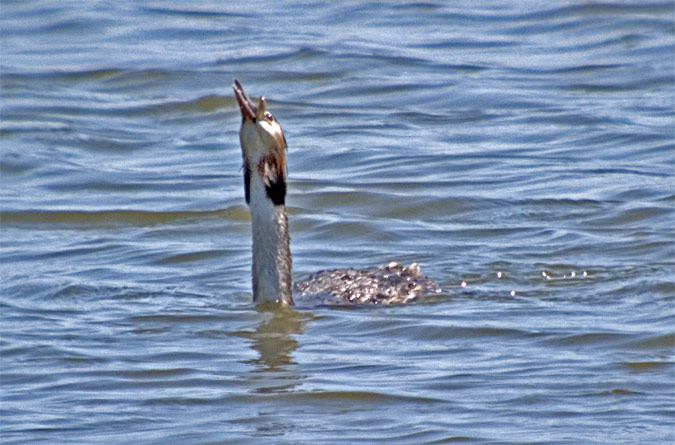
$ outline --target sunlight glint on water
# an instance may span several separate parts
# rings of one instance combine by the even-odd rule
[[[131,443],[362,443],[504,442],[509,443],[672,443],[675,439],[673,372],[674,329],[673,140],[674,29],[672,3],[517,2],[473,4],[375,2],[227,4],[217,3],[108,4],[3,2],[0,74],[0,249],[0,367],[1,443]],[[333,307],[308,303],[292,311],[259,311],[251,305],[249,213],[244,201],[238,130],[241,117],[230,87],[236,76],[252,96],[265,95],[288,140],[289,186],[288,206],[296,281],[320,269],[417,262],[445,291],[413,304],[394,307]]]

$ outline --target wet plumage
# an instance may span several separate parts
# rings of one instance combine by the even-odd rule
[[[421,274],[419,266],[415,263],[408,266],[402,266],[395,262],[392,262],[374,271],[358,269],[337,269],[321,271],[294,285],[294,290],[301,294],[297,297],[303,299],[313,295],[322,296],[323,300],[330,302],[330,298],[340,301],[349,303],[396,304],[408,303],[416,299],[420,294],[440,292],[440,288],[433,280]]]
[[[252,277],[254,302],[275,301],[283,305],[294,305],[291,284],[292,260],[290,250],[290,239],[285,201],[287,180],[286,141],[281,127],[274,117],[266,110],[266,102],[263,96],[255,103],[247,96],[239,82],[235,80],[233,88],[242,116],[240,135],[243,162],[245,197],[250,209],[253,232],[253,258]],[[296,284],[293,288],[303,300],[313,297],[324,303],[399,304],[411,302],[424,293],[440,292],[440,288],[430,279],[422,275],[416,262],[406,267],[392,262],[376,270],[340,269],[321,271]]]

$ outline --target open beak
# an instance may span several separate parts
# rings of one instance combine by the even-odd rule
[[[246,120],[247,118],[253,121],[256,121],[256,117],[258,112],[258,108],[254,102],[248,98],[242,87],[240,83],[235,79],[234,82],[233,89],[236,97],[239,104],[243,119]]]

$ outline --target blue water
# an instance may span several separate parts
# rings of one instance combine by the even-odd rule
[[[269,2],[255,3],[3,1],[0,7],[0,401],[0,443],[47,443],[673,443],[675,439],[675,88],[675,9],[672,2],[431,2]],[[260,310],[251,304],[249,215],[244,199],[238,131],[241,117],[230,87],[236,77],[251,96],[265,95],[289,143],[289,212],[295,280],[323,268],[380,266],[392,260],[417,263],[444,291],[406,306],[356,308],[306,304],[291,311]]]

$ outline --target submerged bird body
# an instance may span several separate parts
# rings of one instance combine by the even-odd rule
[[[328,297],[327,301],[336,300],[351,303],[396,304],[406,303],[415,300],[417,296],[426,293],[435,293],[441,291],[432,279],[422,275],[418,265],[414,263],[407,267],[402,266],[395,262],[391,262],[385,266],[373,271],[356,269],[338,269],[321,271],[311,276],[306,280],[295,284],[294,289],[300,293],[301,298],[308,296],[321,296]]]
[[[286,143],[283,131],[276,120],[266,109],[266,100],[262,97],[255,103],[249,99],[239,82],[235,80],[233,88],[242,114],[240,133],[243,162],[245,197],[251,212],[253,247],[252,277],[254,302],[276,301],[284,305],[294,305],[291,278],[292,263],[287,215],[285,205],[287,177],[286,156]],[[412,301],[420,294],[440,291],[439,287],[430,279],[422,275],[416,263],[405,267],[394,262],[374,271],[351,269],[338,269],[319,272],[296,284],[294,288],[303,300],[313,295],[325,302],[392,304]]]

